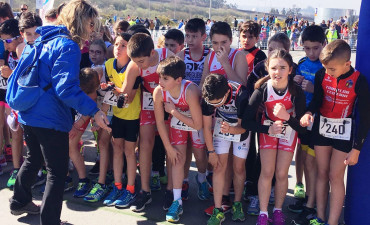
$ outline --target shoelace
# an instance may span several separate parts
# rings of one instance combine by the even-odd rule
[[[176,213],[179,205],[178,201],[175,201],[171,206],[169,209],[169,213]]]

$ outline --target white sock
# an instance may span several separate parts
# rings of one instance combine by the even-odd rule
[[[175,202],[177,200],[178,200],[181,206],[182,204],[181,193],[182,189],[173,189],[173,194]]]
[[[268,212],[266,211],[260,211],[259,215],[263,215],[263,214],[267,215],[268,218]]]
[[[152,177],[157,176],[159,176],[159,171],[152,171],[151,174]]]
[[[42,170],[39,170],[37,176],[40,177],[42,176]]]
[[[198,181],[199,183],[203,183],[205,181],[206,177],[206,173],[202,173],[198,172]]]
[[[186,179],[185,177],[183,181],[185,182],[189,182],[189,178],[187,177]]]
[[[274,206],[273,211],[274,213],[277,209],[278,210],[282,211],[282,208],[275,208]]]

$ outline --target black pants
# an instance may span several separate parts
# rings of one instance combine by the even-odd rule
[[[68,170],[69,149],[68,138],[68,133],[58,131],[51,129],[41,128],[24,125],[24,133],[26,142],[28,147],[27,156],[17,176],[16,182],[14,186],[14,194],[10,203],[10,208],[14,210],[21,208],[32,201],[31,187],[35,181],[38,171],[42,166],[44,161],[48,172],[45,190],[42,201],[40,219],[42,225],[60,225],[60,217],[62,206],[64,188],[64,184]]]
[[[158,135],[155,136],[155,141],[152,154],[152,170],[155,171],[159,171],[161,177],[165,175],[164,169],[165,163],[165,157],[166,153],[165,150],[161,137]]]

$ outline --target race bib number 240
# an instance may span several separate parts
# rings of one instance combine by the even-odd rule
[[[343,140],[350,140],[351,136],[351,131],[352,119],[350,118],[333,119],[322,116],[320,116],[320,122],[319,133],[323,136],[329,138]]]

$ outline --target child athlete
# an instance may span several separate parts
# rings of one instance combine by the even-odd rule
[[[357,164],[358,158],[370,126],[369,115],[368,117],[370,97],[368,86],[365,76],[352,68],[350,59],[351,53],[351,47],[343,40],[336,40],[327,44],[320,55],[320,60],[324,68],[316,73],[315,77],[314,92],[313,99],[309,105],[308,110],[301,120],[301,126],[309,126],[310,122],[313,122],[311,143],[314,147],[318,172],[317,174],[316,187],[317,218],[310,221],[310,224],[319,225],[329,224],[332,225],[337,224],[342,211],[345,194],[344,175],[347,165],[353,165]],[[328,222],[326,222],[326,212],[329,187],[330,183],[330,208]],[[356,101],[359,115],[358,127],[355,128],[354,112],[355,106]],[[312,116],[316,113],[315,118]]]
[[[281,225],[285,224],[284,216],[282,212],[282,207],[288,187],[288,170],[293,157],[297,139],[297,132],[304,132],[306,129],[300,126],[299,120],[304,113],[305,107],[305,97],[302,89],[293,82],[289,77],[293,67],[293,61],[291,55],[284,50],[279,49],[272,52],[267,59],[266,64],[269,75],[259,80],[255,85],[256,89],[250,98],[248,108],[243,119],[242,124],[243,128],[259,133],[259,144],[261,163],[261,174],[259,178],[258,187],[260,206],[260,213],[258,218],[257,225],[268,225],[268,206],[271,188],[272,179],[275,173],[276,178],[275,191],[275,206],[273,212],[273,225]],[[256,120],[256,115],[261,102],[264,106],[264,110],[261,121]]]
[[[170,222],[175,222],[179,221],[179,217],[183,212],[181,192],[184,175],[184,166],[186,158],[187,141],[190,136],[192,145],[197,151],[201,151],[205,145],[204,140],[199,131],[202,127],[202,120],[200,102],[199,104],[200,95],[198,87],[190,81],[183,79],[185,72],[185,63],[178,57],[172,56],[160,62],[156,72],[160,75],[159,86],[155,89],[153,94],[154,100],[156,121],[158,130],[166,150],[168,160],[170,163],[169,176],[172,176],[173,190],[173,202],[166,215],[166,220]],[[165,112],[170,113],[170,128],[168,130],[164,117]]]

